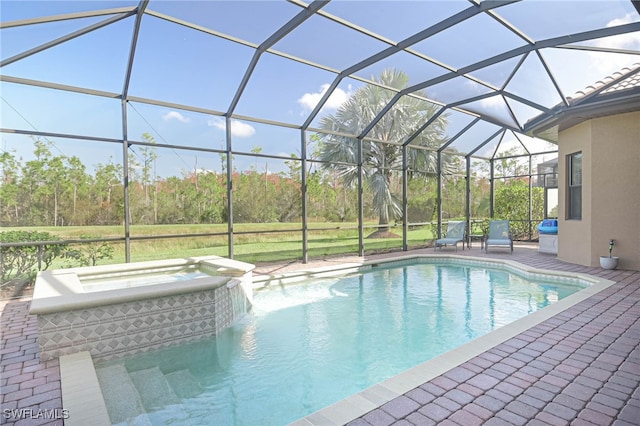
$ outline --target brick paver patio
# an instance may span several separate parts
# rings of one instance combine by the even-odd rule
[[[552,256],[540,254],[532,246],[516,247],[513,255],[497,250],[487,255],[476,248],[456,254],[506,258],[539,268],[587,273],[616,281],[615,285],[549,319],[353,421],[349,425],[487,425],[640,425],[640,272],[619,270],[611,271],[564,263]],[[36,318],[28,314],[29,300],[0,301],[2,312],[1,380],[2,425],[61,425],[66,414],[62,409],[58,360],[39,363]],[[256,273],[284,272],[302,266],[293,264],[286,266],[263,266],[256,269]]]
[[[63,419],[59,364],[57,359],[41,363],[38,356],[38,331],[36,317],[29,314],[30,300],[0,301],[2,312],[1,323],[2,345],[0,349],[0,379],[2,411],[0,418],[2,424],[21,426],[26,425],[63,425]]]

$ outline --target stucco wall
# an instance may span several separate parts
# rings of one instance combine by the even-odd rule
[[[613,238],[616,242],[613,255],[620,256],[619,268],[640,270],[640,111],[613,116],[593,119],[561,132],[559,136],[559,174],[560,178],[559,193],[559,227],[558,258],[584,265],[595,266],[599,265],[599,255],[607,255],[608,241]],[[567,180],[566,155],[582,150],[583,156],[582,220],[566,220],[566,184]]]
[[[585,122],[560,133],[558,145],[558,172],[559,176],[558,195],[558,218],[559,222],[558,241],[558,258],[574,263],[585,265],[589,265],[591,256],[591,235],[590,231],[591,225],[591,195],[589,189],[591,185],[591,143],[592,135],[590,122]],[[583,171],[582,180],[582,220],[566,220],[567,202],[567,155],[577,152],[582,152]]]

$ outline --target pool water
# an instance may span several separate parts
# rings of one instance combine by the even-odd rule
[[[195,267],[185,267],[179,269],[171,268],[167,268],[167,271],[154,272],[118,274],[119,275],[107,274],[95,277],[84,277],[81,281],[84,292],[91,292],[147,286],[191,280],[198,278],[209,277],[211,275]]]
[[[377,269],[340,278],[318,279],[302,283],[263,289],[255,292],[253,309],[242,320],[213,339],[97,364],[96,368],[113,423],[217,425],[282,425],[287,424],[531,313],[584,288],[572,283],[533,282],[504,271],[466,266],[427,264],[413,264]],[[133,410],[124,406],[137,405]]]

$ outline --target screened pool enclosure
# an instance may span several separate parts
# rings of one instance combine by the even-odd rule
[[[557,215],[557,134],[546,132],[538,139],[531,134],[531,124],[570,108],[573,95],[623,68],[640,62],[640,15],[633,1],[312,1],[1,1],[2,186],[0,208],[3,231],[43,231],[43,235],[2,240],[5,247],[44,247],[43,236],[78,249],[66,258],[82,263],[119,262],[215,254],[250,261],[301,259],[334,253],[363,253],[423,247],[445,230],[447,220],[465,220],[470,233],[480,233],[487,218],[511,219],[519,239],[534,239],[537,221]]]

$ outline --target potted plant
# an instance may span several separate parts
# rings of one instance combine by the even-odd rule
[[[607,269],[614,269],[616,268],[618,263],[619,257],[615,256],[612,256],[612,252],[614,245],[614,241],[612,238],[609,242],[609,256],[600,256],[600,264],[602,268]]]

